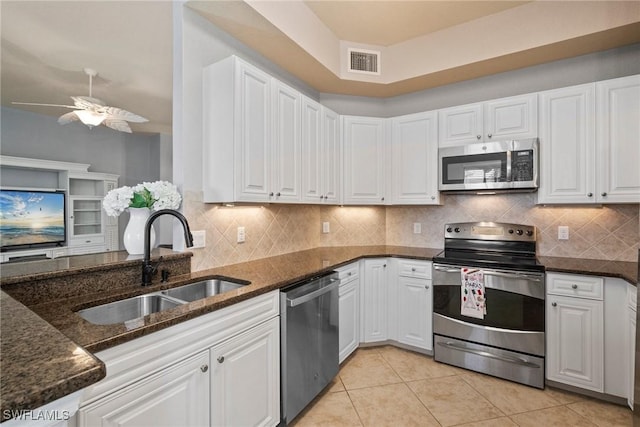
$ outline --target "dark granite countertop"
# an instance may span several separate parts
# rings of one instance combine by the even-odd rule
[[[90,352],[97,352],[176,324],[302,280],[320,272],[333,269],[362,258],[386,256],[430,260],[442,249],[390,246],[333,247],[319,248],[236,264],[172,277],[168,283],[160,283],[147,287],[133,287],[126,290],[121,289],[111,292],[89,293],[46,302],[26,303],[28,308],[0,292],[3,304],[2,369],[0,376],[2,387],[2,409],[26,408],[33,409],[74,391],[64,385],[67,381],[71,383],[76,379],[75,363],[66,369],[61,365],[77,356],[73,352],[83,348]],[[220,276],[250,281],[249,286],[183,305],[170,310],[146,316],[142,326],[129,330],[123,325],[94,325],[80,318],[74,311],[112,301],[176,286],[212,276]],[[548,257],[541,257],[540,261],[552,271],[605,276],[621,278],[633,284],[637,283],[637,263],[588,260]],[[48,374],[37,375],[40,364],[45,365],[58,362],[55,376],[49,378],[61,384],[44,398],[39,398],[38,388],[48,378]],[[64,269],[54,269],[47,272],[17,274],[7,277],[3,271],[2,283],[24,281],[37,275],[63,275]],[[5,300],[12,308],[11,321],[21,325],[22,330],[5,338],[5,332],[11,323],[5,324]],[[93,368],[81,388],[99,380],[104,375],[103,366],[89,354],[83,353],[97,364],[98,376]],[[51,337],[34,342],[32,328],[51,331]],[[91,271],[88,265],[73,265],[71,274]],[[22,359],[21,348],[40,355],[41,359],[34,358]],[[23,370],[13,370],[13,366],[24,364],[21,360],[29,360],[28,374]],[[114,253],[115,263],[128,261],[125,253]],[[54,342],[73,346],[72,352],[58,347]],[[37,318],[39,323],[20,320]],[[25,265],[17,268],[30,269]]]

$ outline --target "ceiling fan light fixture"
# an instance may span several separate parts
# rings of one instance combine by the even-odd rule
[[[97,126],[101,124],[105,119],[107,115],[88,110],[77,110],[73,112],[77,115],[81,122],[90,127],[93,126]]]

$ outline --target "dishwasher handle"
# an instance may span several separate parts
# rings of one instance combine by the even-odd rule
[[[287,298],[286,301],[288,307],[294,307],[309,301],[332,291],[338,287],[340,283],[340,279],[335,278],[331,278],[328,285],[315,290],[309,293],[293,299]]]

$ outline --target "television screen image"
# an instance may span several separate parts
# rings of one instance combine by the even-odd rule
[[[0,194],[0,249],[5,250],[12,248],[40,246],[52,246],[66,242],[65,219],[65,194],[60,192],[11,190],[1,189]]]

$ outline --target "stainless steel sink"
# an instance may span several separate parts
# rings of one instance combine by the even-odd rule
[[[185,303],[185,301],[180,301],[172,299],[158,293],[153,293],[139,296],[102,305],[81,310],[77,312],[84,319],[94,324],[103,325],[122,323],[154,313],[170,309]]]
[[[210,279],[163,291],[161,293],[168,296],[190,302],[194,301],[240,288],[246,285],[246,283],[238,283],[220,279]]]

